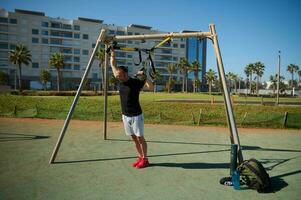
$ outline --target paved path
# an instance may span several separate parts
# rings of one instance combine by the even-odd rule
[[[61,120],[19,119],[0,118],[0,199],[103,199],[113,200],[118,199],[127,200],[144,199],[148,200],[207,199],[300,199],[301,173],[301,130],[263,129],[239,129],[241,143],[244,148],[244,158],[254,157],[262,162],[272,177],[274,192],[266,194],[258,194],[255,190],[245,189],[236,192],[232,187],[223,186],[219,184],[219,178],[229,175],[229,139],[228,128],[212,127],[200,127],[157,125],[146,125],[146,137],[148,141],[150,160],[152,164],[149,168],[138,170],[130,166],[135,159],[133,143],[124,135],[121,123],[109,123],[108,132],[108,140],[104,141],[102,137],[102,122],[96,121],[71,121],[55,164],[49,165],[48,162],[63,123]]]

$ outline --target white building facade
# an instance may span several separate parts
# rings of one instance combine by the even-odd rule
[[[28,49],[32,56],[32,62],[29,66],[22,65],[22,77],[24,89],[36,88],[39,84],[41,69],[47,69],[51,72],[52,78],[51,84],[52,88],[56,88],[56,69],[49,67],[49,59],[53,53],[60,52],[64,57],[65,65],[62,71],[62,90],[72,90],[77,88],[86,66],[91,55],[101,28],[107,29],[109,34],[116,35],[133,35],[163,33],[157,30],[153,30],[152,27],[132,24],[126,27],[106,24],[101,20],[78,17],[78,19],[70,20],[45,16],[45,13],[41,12],[16,9],[14,13],[1,9],[0,12],[0,70],[9,75],[9,85],[14,86],[15,80],[16,66],[9,62],[9,51],[14,50],[17,44],[24,44]],[[185,39],[174,39],[169,43],[164,45],[154,51],[153,59],[156,69],[160,72],[162,79],[160,84],[164,86],[169,76],[167,70],[167,64],[172,63],[177,64],[181,59],[186,57],[187,44]],[[142,66],[136,66],[138,56],[138,52],[133,52],[117,51],[117,64],[127,66],[131,75],[135,74]],[[91,88],[99,88],[101,81],[101,74],[99,66],[99,61],[95,60],[89,74],[88,79]],[[147,41],[140,41],[125,41],[118,44],[122,46],[144,48],[150,48],[162,41],[157,40]],[[175,81],[181,82],[182,76],[178,69],[173,75]],[[143,61],[148,56],[142,54]]]

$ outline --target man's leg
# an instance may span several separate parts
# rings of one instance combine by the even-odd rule
[[[147,142],[146,142],[144,137],[143,136],[139,136],[137,137],[139,142],[139,143],[142,150],[142,154],[143,156],[141,160],[136,166],[136,168],[144,168],[148,166],[149,166],[149,162],[147,156]]]
[[[137,136],[133,135],[131,135],[132,138],[135,144],[137,152],[138,152],[140,158],[143,158],[143,151]]]
[[[142,152],[141,151],[142,155],[142,158],[147,158],[147,143],[144,137],[143,136],[139,136],[137,137],[138,139],[138,143],[139,141],[140,148]]]

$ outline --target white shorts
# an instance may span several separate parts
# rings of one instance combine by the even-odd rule
[[[135,135],[139,137],[144,136],[144,118],[143,114],[139,114],[141,115],[131,117],[124,115],[122,115],[122,118],[126,135],[131,136],[131,135]]]

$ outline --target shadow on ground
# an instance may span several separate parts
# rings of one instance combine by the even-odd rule
[[[51,137],[49,136],[44,136],[36,135],[24,134],[8,133],[0,133],[0,142],[17,141],[21,141],[26,140],[47,139]]]

